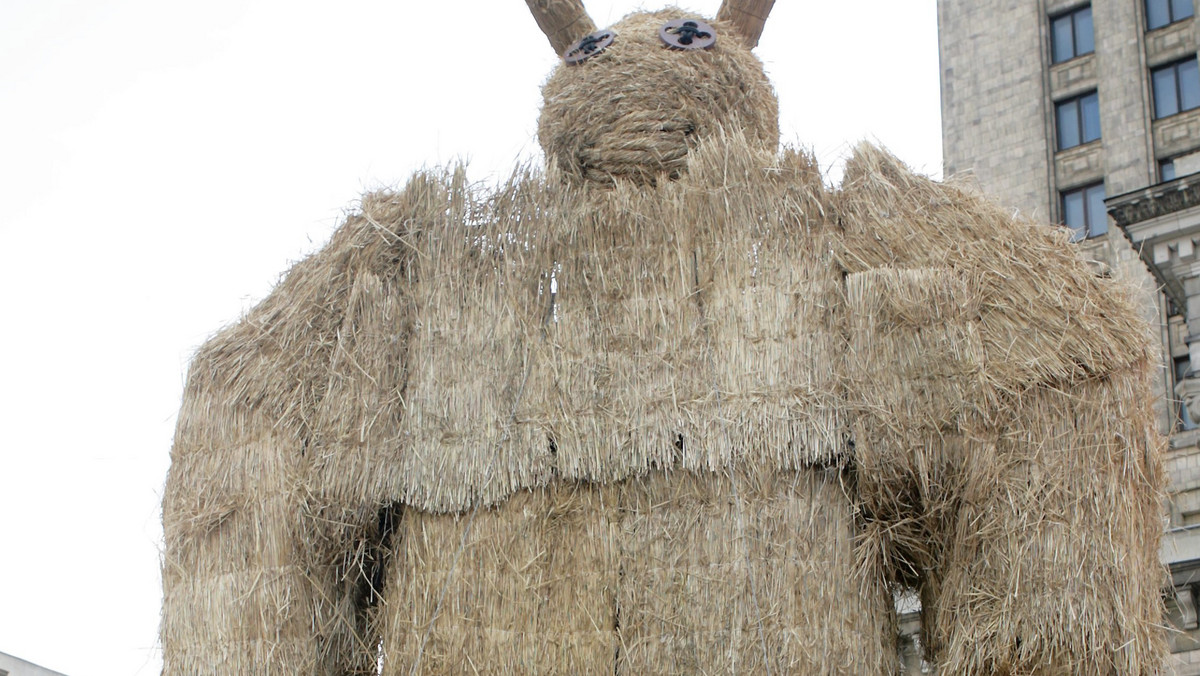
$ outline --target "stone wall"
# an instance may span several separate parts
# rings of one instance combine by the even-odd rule
[[[0,652],[0,676],[65,676],[59,672],[53,671],[29,662]]]
[[[942,95],[944,174],[948,176],[968,174],[989,192],[1033,217],[1049,218],[1048,155],[1041,32],[1042,17],[1035,3],[991,0],[939,0],[938,8]]]

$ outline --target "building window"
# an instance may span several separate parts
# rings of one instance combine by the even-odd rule
[[[1072,242],[1105,234],[1108,229],[1108,221],[1104,203],[1105,191],[1102,183],[1099,183],[1068,191],[1061,193],[1061,204],[1064,224],[1073,230]]]
[[[1092,10],[1089,5],[1051,19],[1051,34],[1053,63],[1060,63],[1079,56],[1092,53],[1094,49]]]
[[[1174,162],[1174,158],[1163,160],[1159,161],[1159,174],[1160,182],[1164,182],[1173,180],[1177,177]]]
[[[1095,91],[1091,93],[1056,103],[1056,111],[1058,138],[1058,150],[1063,150],[1099,139],[1101,134],[1098,95]]]
[[[1146,8],[1147,26],[1150,31],[1193,16],[1193,0],[1146,0]]]
[[[1176,421],[1179,429],[1184,430],[1188,430],[1197,429],[1198,425],[1192,421],[1187,409],[1186,404],[1183,400],[1175,400],[1177,417]],[[1188,356],[1174,358],[1174,366],[1175,384],[1179,383],[1186,379],[1190,370],[1190,360]]]
[[[1152,70],[1152,77],[1155,107],[1155,118],[1163,118],[1184,111],[1200,107],[1200,69],[1197,64],[1197,59],[1194,57]]]

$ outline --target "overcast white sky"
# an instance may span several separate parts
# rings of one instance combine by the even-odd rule
[[[320,246],[363,190],[402,183],[414,169],[468,158],[471,177],[486,180],[539,153],[535,133],[540,84],[557,60],[520,0],[342,0],[336,3],[299,0],[0,0],[0,279],[4,311],[0,326],[0,650],[74,676],[158,674],[160,499],[187,360],[201,341],[262,297],[291,263]],[[779,0],[758,48],[781,99],[784,140],[814,149],[824,166],[834,166],[860,138],[881,141],[917,170],[939,176],[941,159],[935,2],[931,0],[859,0],[835,3]],[[594,0],[586,4],[598,25],[608,25],[640,4]],[[720,0],[695,1],[689,6],[703,15],[714,15]]]

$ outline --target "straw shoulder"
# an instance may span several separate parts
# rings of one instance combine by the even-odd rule
[[[1065,229],[1025,220],[965,186],[937,182],[914,173],[884,150],[863,144],[847,163],[845,180],[838,197],[845,247],[839,255],[849,275],[865,274],[856,284],[874,287],[868,292],[895,321],[911,309],[914,288],[928,294],[926,313],[931,320],[942,314],[971,329],[977,367],[986,386],[1010,394],[1039,383],[1060,383],[1112,374],[1155,359],[1152,335],[1133,298],[1133,292],[1121,281],[1098,275],[1069,243]],[[922,270],[929,272],[923,282],[913,279]]]

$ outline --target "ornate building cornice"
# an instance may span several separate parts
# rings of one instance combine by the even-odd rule
[[[1157,280],[1177,311],[1188,317],[1188,298],[1191,293],[1185,287],[1185,281],[1200,276],[1200,259],[1197,255],[1200,242],[1200,173],[1194,173],[1138,190],[1109,198],[1106,202],[1107,211],[1123,232]],[[1200,317],[1191,317],[1190,321],[1198,321]]]
[[[1108,213],[1112,216],[1117,225],[1123,228],[1127,226],[1191,208],[1200,205],[1200,174],[1191,174],[1176,179],[1113,197],[1106,201]]]

